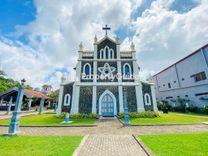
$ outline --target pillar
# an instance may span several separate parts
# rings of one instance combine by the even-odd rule
[[[92,104],[92,113],[96,113],[97,112],[96,108],[97,98],[97,86],[93,86],[93,91]]]
[[[123,97],[123,86],[119,86],[119,113],[123,113],[124,111]]]
[[[32,98],[30,98],[28,102],[28,110],[30,110],[32,102]]]
[[[73,89],[72,104],[71,113],[74,114],[78,113],[79,105],[79,98],[80,90],[80,86],[78,86],[75,84],[74,83]]]
[[[156,97],[154,85],[151,85],[151,92],[153,104],[153,111],[157,112],[158,110],[157,106]]]
[[[3,97],[1,97],[0,102],[0,106],[4,105],[3,104]]]
[[[141,85],[136,85],[135,88],[136,94],[137,108],[137,112],[144,112],[145,111],[143,98],[142,87]]]
[[[59,116],[61,115],[62,107],[63,95],[64,87],[61,83],[59,93],[58,106],[56,110],[56,115]]]
[[[95,39],[94,48],[94,54],[93,69],[93,89],[92,104],[92,113],[95,113],[96,115],[97,111],[96,107],[97,101],[97,85],[96,87],[97,79],[97,59],[96,61],[97,57],[97,46],[96,41]]]
[[[10,96],[9,106],[8,104],[7,113],[5,114],[9,114],[11,110],[12,102],[13,98],[11,97]]]
[[[39,111],[39,114],[43,114],[42,113],[44,109],[44,103],[45,99],[43,98],[41,98]]]
[[[23,86],[24,82],[22,85],[21,84],[18,90],[17,101],[16,99],[15,109],[14,109],[10,124],[8,134],[11,135],[17,134],[19,131],[19,124],[21,109],[22,102],[24,93],[24,91]],[[23,81],[24,80],[25,83],[25,81],[23,78],[22,83]]]

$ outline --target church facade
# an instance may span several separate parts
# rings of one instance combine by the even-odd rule
[[[93,113],[97,114],[100,116],[115,116],[120,113],[124,112],[124,103],[123,96],[124,90],[127,94],[128,108],[129,112],[141,112],[149,110],[157,111],[157,107],[156,102],[155,93],[153,84],[145,82],[141,82],[139,78],[139,67],[137,63],[135,47],[133,43],[130,46],[129,51],[120,51],[120,43],[118,37],[115,40],[111,39],[107,34],[99,41],[96,36],[94,39],[94,50],[90,51],[84,50],[82,43],[79,46],[79,56],[77,64],[74,69],[76,72],[76,80],[72,82],[67,81],[65,76],[62,77],[62,82],[60,86],[58,104],[56,111],[58,117],[63,111],[68,112],[71,114],[80,113],[88,114]]]

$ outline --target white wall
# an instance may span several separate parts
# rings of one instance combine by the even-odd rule
[[[208,56],[208,46],[207,48],[204,52],[204,54],[200,49],[198,52],[183,60],[174,65],[162,72],[153,77],[153,81],[155,85],[156,93],[157,100],[159,101],[162,99],[166,99],[166,97],[174,97],[171,99],[177,99],[178,95],[182,98],[186,98],[187,94],[189,99],[190,99],[192,104],[195,103],[196,105],[201,107],[208,103],[208,101],[204,101],[200,100],[200,96],[195,96],[197,95],[195,94],[208,92],[208,68],[207,64]],[[207,79],[201,81],[195,82],[194,78],[190,76],[201,72],[205,71]],[[167,87],[169,82],[171,84],[171,88]],[[183,78],[184,80],[181,79]],[[207,97],[208,99],[208,94]]]

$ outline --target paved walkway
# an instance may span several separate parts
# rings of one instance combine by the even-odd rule
[[[74,154],[74,156],[146,156],[146,154],[139,144],[136,141],[133,137],[132,135],[104,135],[100,134],[102,135],[89,135],[84,143],[84,144],[81,145]]]
[[[138,143],[135,140],[132,135],[152,134],[171,133],[187,133],[204,132],[208,132],[208,125],[203,124],[191,125],[182,125],[160,126],[136,126],[124,127],[117,119],[112,120],[97,120],[97,127],[20,127],[21,133],[18,135],[42,136],[53,136],[76,135],[80,135],[89,136],[85,141],[83,145],[78,148],[76,155],[81,156],[100,156],[98,155],[107,156],[126,156],[137,155],[141,156],[145,155],[145,153]],[[8,130],[8,127],[4,127],[0,126],[0,134],[7,134]]]
[[[181,125],[161,126],[137,126],[123,127],[119,121],[117,120],[98,120],[97,125],[99,126],[95,127],[20,127],[20,131],[21,131],[20,135],[31,135],[35,136],[39,135],[44,136],[48,136],[52,135],[56,136],[73,135],[78,135],[99,134],[104,134],[108,135],[112,134],[117,135],[130,135],[135,134],[133,135],[152,134],[173,133],[187,133],[204,132],[208,132],[208,125],[203,124],[193,125]],[[0,125],[0,134],[6,134],[8,131],[8,127],[1,127]]]

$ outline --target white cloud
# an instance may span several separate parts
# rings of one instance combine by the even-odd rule
[[[46,1],[36,0],[35,3],[37,11],[36,19],[27,25],[23,26],[16,26],[17,31],[14,33],[17,37],[23,35],[27,37],[29,41],[28,47],[24,44],[17,46],[14,42],[10,45],[4,41],[0,41],[0,56],[3,69],[12,77],[19,80],[24,77],[28,80],[31,85],[40,87],[45,80],[49,83],[51,83],[57,87],[60,81],[60,72],[55,69],[65,67],[71,73],[73,67],[75,67],[78,54],[77,52],[80,41],[83,41],[84,49],[93,50],[93,40],[95,33],[99,37],[103,36],[104,32],[102,32],[102,26],[107,23],[111,26],[113,30],[117,29],[120,25],[128,23],[130,21],[131,7],[131,1],[122,1],[118,0],[104,1],[100,0],[96,1],[92,0],[88,1],[83,0],[77,1],[70,1],[62,0],[56,1],[44,0]],[[72,74],[70,74],[68,79],[72,79]],[[111,35],[115,36],[112,30]]]
[[[115,37],[114,31],[121,25],[133,25],[137,33],[133,37],[138,53],[138,62],[141,67],[141,76],[146,77],[150,73],[157,71],[184,56],[207,42],[208,36],[208,20],[207,16],[208,8],[208,4],[204,1],[198,7],[193,9],[187,13],[181,14],[167,10],[174,0],[162,0],[154,1],[149,9],[144,12],[142,16],[133,21],[130,18],[132,12],[142,4],[141,0],[134,1],[135,6],[128,0],[124,1],[118,0],[105,1],[101,0],[96,1],[92,0],[86,1],[71,1],[61,0],[57,1],[43,0],[35,0],[37,11],[36,19],[27,25],[23,26],[16,26],[17,31],[13,34],[19,36],[23,35],[27,37],[30,42],[26,45],[19,42],[1,38],[0,43],[0,63],[3,69],[12,77],[19,80],[24,76],[31,85],[40,87],[45,82],[53,84],[56,88],[59,84],[62,71],[56,70],[59,68],[66,68],[69,79],[72,79],[72,69],[76,64],[78,45],[83,40],[84,49],[93,50],[93,38],[96,33],[99,39],[104,33],[101,28],[106,23],[111,26],[110,36]],[[129,48],[131,41],[128,37],[124,41],[122,48],[127,49]]]
[[[208,8],[208,3],[205,2],[188,12],[183,14],[168,10],[167,4],[158,4],[162,1],[156,1],[152,3],[151,8],[143,13],[142,17],[137,18],[134,24],[136,28],[136,34],[133,38],[137,48],[138,54],[138,60],[142,70],[147,71],[152,71],[156,72],[170,65],[181,58],[192,52],[201,46],[207,44],[208,38],[208,20],[207,16]],[[164,5],[164,7],[160,6]]]

